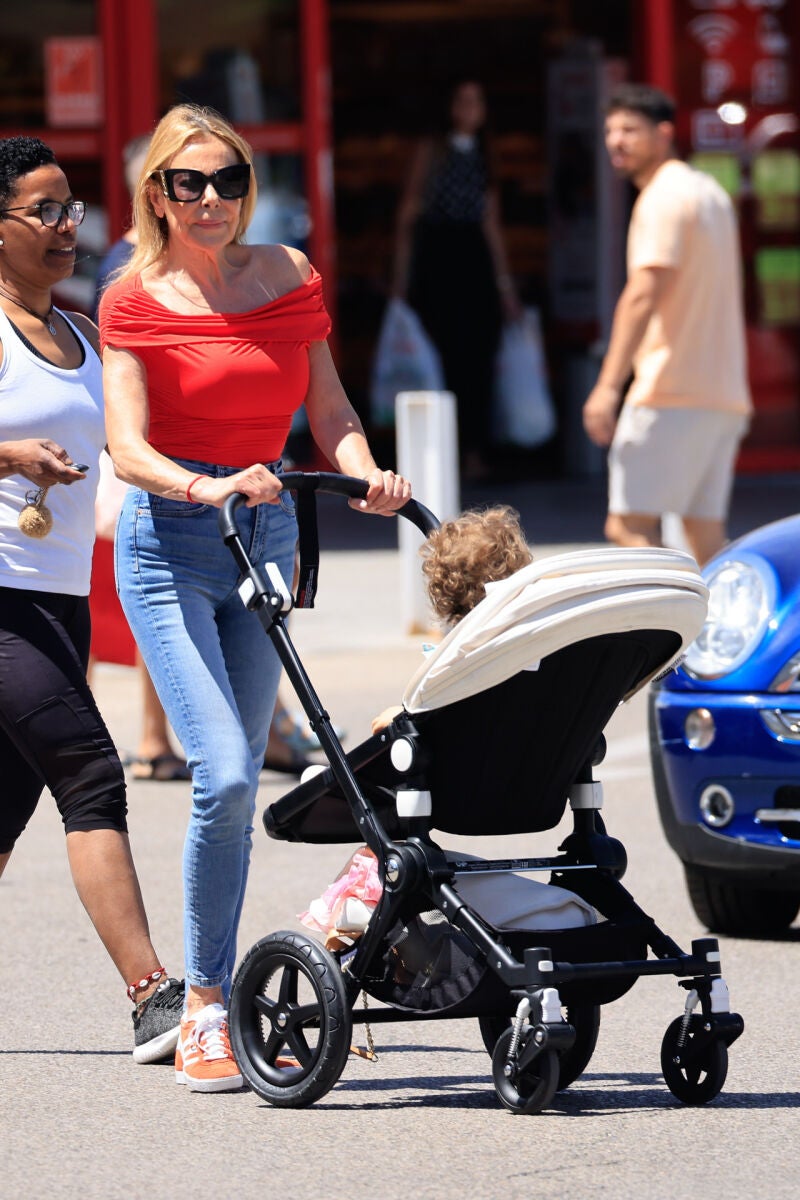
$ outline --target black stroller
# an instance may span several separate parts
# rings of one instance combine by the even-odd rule
[[[672,664],[701,628],[707,593],[690,557],[668,550],[595,550],[541,560],[499,584],[442,642],[419,670],[404,695],[404,714],[346,755],[289,637],[282,615],[293,604],[285,582],[249,562],[234,516],[244,497],[234,496],[220,512],[220,529],[243,574],[240,594],[270,637],[330,765],[268,807],[262,819],[271,838],[309,843],[365,843],[376,855],[382,895],[354,946],[332,953],[306,932],[280,931],[262,938],[243,956],[228,1005],[232,1047],[245,1081],[274,1106],[307,1106],[324,1095],[339,1079],[350,1051],[353,1024],[468,1017],[478,1019],[499,1100],[514,1113],[538,1113],[585,1070],[597,1041],[601,1006],[620,998],[642,975],[674,975],[687,993],[682,1011],[664,1032],[660,1062],[668,1088],[682,1103],[699,1106],[715,1098],[725,1082],[729,1046],[744,1030],[741,1017],[731,1012],[716,939],[697,939],[688,955],[641,909],[620,882],[627,864],[623,844],[607,834],[600,812],[603,790],[592,774],[605,755],[604,728],[618,704]],[[558,826],[569,801],[574,825],[554,857],[491,861],[447,854],[430,832],[480,836],[541,832]],[[297,497],[301,560],[298,604],[312,607],[318,560],[315,491],[363,497],[365,482],[337,475],[290,473],[282,481]],[[491,901],[511,879],[519,883],[521,902],[510,916]],[[425,534],[438,525],[430,512],[413,500],[401,512]],[[547,872],[548,885],[526,880],[525,873]],[[355,1009],[360,992],[371,1005]]]

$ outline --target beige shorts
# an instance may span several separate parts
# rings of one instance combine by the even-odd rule
[[[638,514],[659,516],[669,513],[709,520],[723,520],[727,514],[738,446],[748,427],[749,419],[746,415],[685,408],[657,408],[625,405],[622,409],[609,452],[609,514]]]

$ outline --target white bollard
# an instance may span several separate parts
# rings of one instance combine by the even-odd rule
[[[456,398],[452,392],[400,392],[396,398],[396,427],[398,472],[411,481],[414,496],[441,520],[456,516],[460,508],[457,439]],[[424,536],[409,522],[401,519],[398,533],[401,556],[404,631],[411,635],[428,632],[434,623],[425,591],[419,551]]]

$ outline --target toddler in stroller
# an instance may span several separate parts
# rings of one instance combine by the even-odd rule
[[[516,511],[506,504],[479,511],[469,511],[431,531],[420,549],[429,600],[434,617],[445,627],[452,627],[485,597],[487,586],[506,578],[531,562],[532,556]],[[334,881],[300,918],[307,927],[322,935],[327,949],[342,950],[364,932],[382,892],[375,855],[365,846],[355,852]],[[371,723],[372,733],[377,733],[405,711],[402,706],[393,705],[383,710]],[[427,644],[423,649],[428,652],[435,648]]]
[[[241,592],[274,644],[331,766],[268,807],[263,819],[270,837],[314,843],[365,842],[377,858],[382,894],[366,929],[352,950],[333,954],[306,934],[283,931],[263,938],[244,956],[235,979],[229,1008],[232,1045],[244,1077],[258,1094],[277,1106],[309,1105],[336,1084],[348,1056],[359,991],[379,1003],[369,1009],[369,1022],[471,1017],[479,1019],[498,1097],[511,1112],[539,1112],[585,1069],[595,1045],[601,1005],[620,998],[641,975],[675,975],[687,992],[684,1009],[663,1035],[661,1066],[668,1088],[684,1103],[703,1104],[717,1095],[725,1080],[728,1045],[743,1031],[742,1019],[730,1010],[715,939],[698,939],[687,954],[644,913],[620,882],[627,862],[623,845],[607,835],[599,813],[603,792],[592,771],[604,755],[603,729],[617,705],[674,662],[703,625],[707,594],[691,557],[672,551],[604,549],[557,556],[528,565],[491,587],[420,666],[403,695],[403,713],[346,756],[286,632],[280,613],[292,603],[284,584],[250,564],[236,530],[234,496],[220,514],[221,532],[245,574]],[[555,857],[492,861],[448,856],[438,843],[440,835],[532,834],[557,827],[569,802],[574,824]],[[362,495],[364,483],[336,476],[292,475],[283,481],[298,492],[302,547],[316,541],[301,529],[315,490]],[[548,872],[555,899],[495,904],[499,880],[538,870]],[[426,509],[412,501],[402,512],[427,533],[437,524]],[[300,577],[314,579],[313,563]]]

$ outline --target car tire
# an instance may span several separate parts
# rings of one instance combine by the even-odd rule
[[[767,937],[782,933],[792,924],[800,908],[800,891],[780,891],[743,885],[717,873],[693,864],[683,863],[689,898],[699,920],[712,932],[745,937]]]

